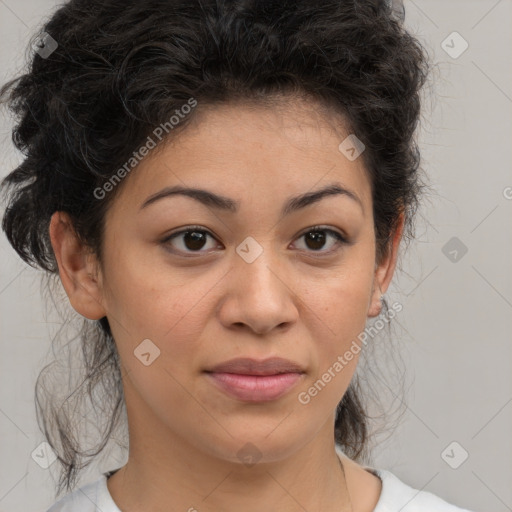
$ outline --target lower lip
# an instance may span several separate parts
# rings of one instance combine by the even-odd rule
[[[287,393],[301,378],[302,374],[298,373],[288,373],[282,374],[261,376],[224,373],[208,373],[209,376],[218,387],[225,392],[233,397],[244,401],[253,402],[261,402],[275,400]]]

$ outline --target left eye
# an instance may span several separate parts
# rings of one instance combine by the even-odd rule
[[[166,245],[170,245],[179,252],[185,253],[189,252],[207,252],[202,250],[207,244],[207,239],[210,238],[214,241],[216,240],[209,232],[199,228],[190,227],[184,230],[173,234],[161,241]],[[309,249],[315,252],[327,253],[334,252],[332,248],[347,242],[345,237],[339,233],[330,229],[318,227],[313,227],[304,232],[298,239],[305,238],[306,244],[306,250]],[[325,246],[326,241],[329,237],[334,240],[329,250],[320,250]],[[174,245],[176,239],[179,243]],[[211,248],[216,248],[214,243]]]
[[[314,227],[309,229],[299,237],[299,239],[305,237],[310,249],[314,249],[313,252],[330,253],[334,251],[332,248],[340,245],[346,242],[345,237],[336,231],[330,229],[318,227]],[[334,241],[330,250],[319,251],[325,244],[328,237],[331,237]]]

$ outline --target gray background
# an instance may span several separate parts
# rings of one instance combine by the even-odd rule
[[[424,166],[436,191],[429,194],[418,219],[418,239],[407,252],[389,295],[390,303],[398,299],[405,307],[400,315],[400,346],[411,385],[405,401],[405,414],[398,428],[374,449],[374,467],[389,469],[411,486],[432,492],[460,506],[486,512],[512,510],[512,356],[511,331],[512,287],[511,273],[512,193],[511,155],[512,125],[512,0],[405,0],[406,26],[420,39],[437,64],[425,102],[419,140]],[[0,511],[44,511],[52,502],[56,464],[45,471],[30,456],[43,439],[37,427],[34,409],[34,381],[48,354],[56,320],[40,294],[40,273],[24,265],[1,235],[0,300]],[[36,30],[43,16],[49,15],[57,2],[50,0],[0,0],[0,78],[2,83],[22,68],[27,40]],[[2,114],[0,129],[1,177],[5,176],[20,159],[10,143],[11,120]],[[467,50],[456,58],[449,56],[440,45],[455,30],[470,44]],[[444,247],[453,236],[469,250],[464,256],[456,246],[458,260],[454,262],[453,246]],[[86,472],[80,484],[97,478],[100,467]],[[102,461],[101,469],[112,469],[118,461]],[[451,35],[447,42],[457,50],[461,46]],[[470,457],[456,469],[451,468],[462,460],[465,450]]]

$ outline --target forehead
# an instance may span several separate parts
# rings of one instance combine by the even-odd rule
[[[351,161],[340,149],[340,145],[350,135],[341,118],[314,102],[300,101],[286,101],[273,106],[241,103],[198,106],[191,123],[146,156],[132,172],[123,187],[123,200],[140,206],[146,197],[164,187],[175,185],[206,188],[232,197],[272,195],[276,198],[315,189],[332,182],[338,182],[355,191],[364,203],[371,202],[370,187],[368,176],[361,157]]]

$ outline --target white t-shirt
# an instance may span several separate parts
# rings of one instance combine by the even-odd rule
[[[392,473],[386,470],[363,466],[367,470],[379,477],[382,482],[381,495],[373,512],[471,512],[448,503],[430,492],[416,490],[401,481]],[[46,512],[121,512],[110,495],[107,485],[107,479],[114,471],[102,474],[99,479],[92,483],[83,486],[59,500]]]

